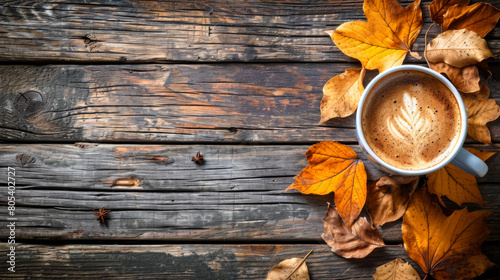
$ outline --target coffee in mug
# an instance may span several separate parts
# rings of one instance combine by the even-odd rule
[[[437,165],[450,156],[459,141],[463,121],[461,117],[459,104],[455,96],[445,83],[435,77],[425,72],[414,70],[405,70],[391,73],[373,85],[366,99],[366,105],[361,115],[362,128],[367,144],[382,161],[394,167],[406,170],[424,170]]]

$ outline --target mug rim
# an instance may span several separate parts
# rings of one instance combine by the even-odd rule
[[[364,90],[358,104],[356,115],[356,129],[358,141],[363,150],[378,164],[392,173],[409,176],[415,176],[427,174],[436,171],[451,162],[453,159],[461,149],[465,141],[467,134],[467,116],[465,106],[460,94],[453,84],[449,80],[439,73],[429,68],[417,65],[401,65],[389,69],[379,74],[373,79],[370,82]],[[376,155],[366,141],[361,122],[363,109],[367,106],[364,106],[369,93],[377,82],[393,72],[412,70],[424,72],[438,79],[448,87],[455,97],[459,106],[461,118],[461,128],[459,137],[452,150],[446,158],[437,164],[428,168],[419,170],[409,170],[395,167],[383,161],[380,157]]]

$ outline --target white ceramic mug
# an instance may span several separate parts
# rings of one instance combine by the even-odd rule
[[[391,174],[396,174],[406,176],[415,176],[427,174],[436,171],[441,168],[450,163],[473,175],[482,177],[487,173],[488,167],[483,161],[462,147],[467,135],[467,116],[465,106],[459,93],[450,81],[436,71],[425,67],[414,65],[402,65],[387,70],[375,77],[367,86],[364,91],[359,102],[356,117],[356,131],[359,144],[369,159],[376,163],[381,169]],[[426,169],[418,170],[408,170],[389,165],[378,157],[368,145],[363,132],[362,119],[362,114],[367,102],[367,97],[370,92],[376,83],[385,77],[389,74],[399,71],[404,71],[406,70],[421,71],[429,74],[440,80],[448,87],[455,97],[459,105],[461,118],[461,127],[458,141],[449,155],[442,161],[436,165]]]

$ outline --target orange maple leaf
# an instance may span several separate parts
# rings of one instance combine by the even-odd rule
[[[340,215],[349,227],[359,215],[365,203],[367,190],[366,186],[367,182],[367,177],[364,165],[353,150],[347,146],[336,142],[328,141],[324,141],[311,146],[306,153],[306,157],[309,165],[301,171],[301,173],[295,177],[295,182],[286,189],[295,189],[304,194],[311,194],[324,195],[335,192],[335,203]]]
[[[430,192],[436,194],[441,204],[445,205],[440,196],[445,196],[452,201],[459,205],[466,203],[475,203],[485,205],[477,184],[476,178],[472,175],[451,164],[449,164],[444,167],[432,173],[425,175],[428,179],[428,187]],[[470,148],[465,148],[470,152],[474,154],[484,161],[496,153],[493,152],[488,152],[480,151]]]
[[[417,0],[404,9],[396,0],[366,0],[363,7],[368,22],[358,21],[348,22],[341,25],[334,31],[327,31],[339,49],[345,54],[351,57],[358,59],[366,69],[377,69],[381,72],[395,66],[401,65],[408,52],[414,57],[421,58],[418,54],[410,51],[411,46],[420,32],[423,26],[422,13],[420,6],[420,0]]]
[[[494,265],[481,251],[481,245],[489,234],[489,230],[486,226],[486,219],[493,212],[489,211],[480,211],[470,212],[466,209],[455,211],[448,218],[443,214],[441,208],[433,202],[425,187],[415,193],[404,216],[402,228],[404,245],[408,256],[420,266],[424,272],[438,280],[445,279],[470,279],[482,274],[486,270]]]

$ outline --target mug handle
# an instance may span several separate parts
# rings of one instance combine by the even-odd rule
[[[488,166],[479,158],[465,149],[461,148],[458,153],[455,157],[450,163],[461,169],[475,176],[482,177],[486,174],[488,170]]]

